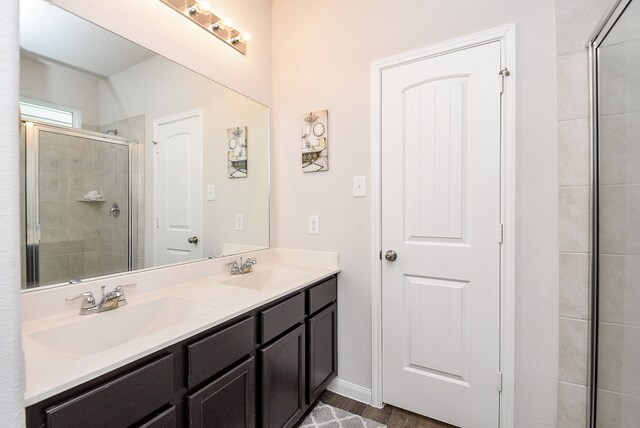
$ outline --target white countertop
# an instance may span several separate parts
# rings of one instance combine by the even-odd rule
[[[258,258],[258,263],[248,275],[276,267],[306,270],[305,275],[268,289],[256,289],[220,284],[232,278],[227,272],[221,274],[224,263],[236,258],[229,257],[198,263],[173,267],[180,272],[169,275],[168,268],[140,273],[124,275],[121,279],[100,282],[125,283],[132,280],[126,276],[136,275],[137,288],[126,290],[128,305],[111,311],[84,316],[78,316],[79,301],[63,306],[56,306],[58,313],[45,313],[45,317],[37,317],[35,309],[28,313],[23,322],[23,346],[25,359],[26,383],[24,402],[26,407],[123,366],[138,359],[202,332],[249,311],[339,272],[336,253],[272,249],[244,255]],[[135,322],[139,309],[150,302],[168,298],[181,301],[197,302],[199,310],[192,318],[149,332]],[[89,333],[78,344],[85,340],[88,346],[81,351],[70,349],[66,352],[53,350],[34,338],[60,326],[67,327],[72,324],[79,326],[83,321],[89,321]],[[86,283],[52,290],[25,294],[23,298],[23,307],[45,307],[48,299],[96,288],[96,284]],[[92,346],[106,340],[116,340],[119,334],[134,336],[123,342],[88,354]],[[174,284],[158,281],[157,273],[165,270],[166,274],[174,280]],[[202,270],[200,277],[194,279],[188,273],[189,267]],[[93,331],[93,325],[106,325],[115,327]],[[180,277],[191,278],[186,282],[179,281]],[[159,283],[144,283],[154,279]],[[207,264],[206,271],[200,264]],[[124,319],[128,324],[122,325]]]

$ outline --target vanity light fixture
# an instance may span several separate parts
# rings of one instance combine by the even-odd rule
[[[227,17],[221,17],[212,12],[210,3],[206,1],[196,0],[159,0],[186,17],[240,52],[246,55],[246,45],[250,38],[249,33],[242,33],[233,27],[233,21]]]

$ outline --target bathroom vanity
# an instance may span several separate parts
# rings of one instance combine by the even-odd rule
[[[26,326],[24,334],[27,369],[27,427],[180,427],[184,426],[247,427],[292,427],[301,419],[337,374],[337,269],[285,264],[273,261],[248,274],[233,277],[225,273],[178,286],[141,294],[137,300],[130,290],[129,305],[112,311],[86,316],[68,313]],[[155,333],[140,333],[107,349],[71,349],[65,354],[65,342],[82,323],[94,334],[86,341],[100,341],[102,320],[111,323],[114,329],[137,329],[133,316],[143,320],[146,312],[160,311],[171,317],[181,316],[186,319],[173,326],[164,325]],[[66,381],[57,385],[55,379],[59,371]],[[74,367],[85,375],[73,377]],[[206,312],[198,306],[212,303]],[[128,325],[121,328],[118,320]],[[122,358],[118,361],[118,348]]]

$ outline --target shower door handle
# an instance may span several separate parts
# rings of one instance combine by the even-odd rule
[[[191,244],[197,244],[199,242],[199,238],[197,236],[193,236],[193,237],[188,238],[188,242]]]

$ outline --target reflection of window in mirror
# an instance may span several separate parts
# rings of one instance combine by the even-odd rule
[[[49,124],[68,127],[77,128],[81,128],[81,110],[70,107],[22,97],[20,101],[20,111],[22,120],[28,121],[32,121]]]

